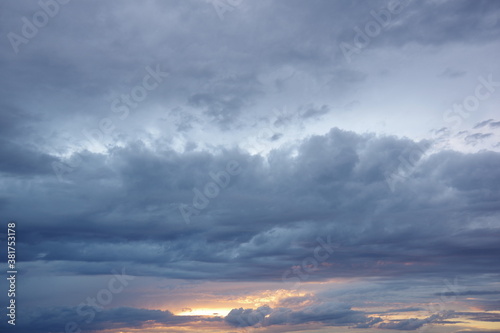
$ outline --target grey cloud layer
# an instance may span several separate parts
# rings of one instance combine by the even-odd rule
[[[31,182],[29,194],[18,179],[4,180],[13,195],[4,197],[4,214],[18,218],[23,234],[21,258],[28,261],[42,259],[57,270],[76,269],[79,273],[100,272],[100,262],[133,262],[141,267],[130,273],[187,278],[258,279],[280,279],[283,270],[297,263],[312,253],[318,235],[330,235],[332,242],[341,246],[330,260],[335,267],[323,267],[314,275],[315,279],[337,276],[466,273],[470,271],[499,274],[494,262],[500,253],[497,240],[499,231],[493,222],[498,218],[500,154],[492,152],[469,154],[446,151],[429,156],[409,178],[397,185],[392,193],[385,178],[399,165],[398,156],[414,149],[418,145],[410,140],[359,134],[333,129],[327,135],[310,137],[298,145],[273,151],[267,159],[241,151],[221,149],[220,153],[194,152],[181,154],[159,145],[152,149],[139,142],[123,148],[114,148],[109,155],[86,153],[78,170],[65,176],[68,181],[60,183],[54,175],[46,175]],[[186,225],[179,210],[179,204],[193,205],[194,188],[203,191],[205,185],[213,179],[208,175],[224,170],[229,160],[239,161],[242,171],[197,215],[192,215],[192,224]],[[21,209],[29,196],[30,210]],[[56,210],[46,210],[48,201]]]
[[[352,43],[356,33],[353,28],[374,20],[369,11],[387,8],[387,1],[366,2],[316,1],[305,3],[300,1],[246,2],[232,12],[221,22],[210,4],[198,1],[143,2],[140,6],[133,2],[124,2],[119,5],[94,1],[90,2],[72,2],[61,7],[58,15],[15,55],[6,37],[0,55],[9,66],[4,66],[7,79],[1,82],[3,100],[9,101],[6,107],[16,107],[31,115],[44,115],[45,121],[31,134],[21,140],[35,140],[34,133],[47,136],[47,132],[57,135],[64,125],[69,131],[93,124],[88,117],[102,118],[109,113],[109,104],[113,97],[131,89],[142,76],[144,67],[159,64],[171,75],[140,107],[162,104],[171,107],[181,105],[225,129],[240,126],[244,111],[258,102],[258,98],[283,88],[290,73],[279,75],[286,67],[312,76],[311,86],[320,83],[329,87],[329,94],[338,94],[349,89],[368,74],[347,67],[338,46],[342,41]],[[494,41],[500,27],[497,21],[500,9],[495,1],[468,1],[420,2],[412,1],[384,32],[372,40],[368,48],[375,49],[391,45],[398,47],[409,43],[441,45],[449,43],[486,43]],[[3,12],[12,11],[14,15],[6,15],[1,27],[4,32],[21,33],[23,15],[28,18],[40,8],[33,0],[20,7],[13,2],[2,3]],[[148,118],[158,119],[157,115],[141,115]],[[270,73],[274,74],[264,83],[264,77]],[[74,119],[80,126],[68,125]],[[80,12],[87,13],[83,19]],[[294,24],[285,24],[288,19]]]
[[[119,308],[101,309],[97,311],[94,319],[90,321],[83,320],[87,318],[78,315],[78,307],[53,307],[49,308],[32,310],[31,312],[23,311],[21,318],[16,326],[16,332],[24,333],[35,332],[50,332],[55,333],[63,332],[96,331],[106,329],[135,328],[140,328],[148,325],[157,324],[175,326],[193,322],[205,321],[208,322],[220,321],[223,319],[217,318],[205,318],[197,316],[175,316],[170,311],[153,310],[123,307]]]

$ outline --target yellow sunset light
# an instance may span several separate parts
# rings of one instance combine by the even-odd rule
[[[225,316],[234,308],[196,308],[194,309],[186,310],[179,313],[176,315],[183,316]]]

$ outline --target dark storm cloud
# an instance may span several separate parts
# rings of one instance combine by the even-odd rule
[[[473,2],[464,0],[458,1],[441,1],[423,2],[408,0],[399,1],[371,2],[371,9],[352,11],[347,14],[350,24],[343,23],[337,36],[338,44],[343,43],[337,54],[340,59],[343,55],[350,64],[353,57],[366,48],[402,47],[409,44],[420,46],[441,46],[453,43],[459,43],[482,44],[494,41],[500,29],[500,24],[498,18],[500,7],[496,2],[484,1]]]
[[[314,136],[294,146],[273,151],[267,159],[236,150],[222,150],[218,153],[199,152],[179,153],[160,146],[153,150],[138,142],[122,148],[114,148],[108,155],[87,153],[78,169],[64,176],[66,182],[59,182],[53,174],[31,184],[30,210],[25,212],[21,208],[27,199],[19,185],[11,182],[12,193],[18,194],[7,201],[4,212],[18,217],[23,234],[21,258],[30,261],[43,259],[53,270],[86,274],[108,273],[105,263],[122,264],[124,259],[137,264],[128,273],[193,279],[218,278],[233,280],[281,280],[283,272],[313,253],[319,235],[329,235],[331,244],[341,244],[329,260],[334,266],[321,266],[309,278],[376,275],[389,276],[428,274],[464,274],[468,272],[499,273],[495,261],[500,253],[497,230],[485,222],[498,217],[500,155],[493,152],[465,154],[450,151],[437,153],[424,160],[415,173],[391,192],[386,181],[386,174],[397,166],[399,154],[415,145],[411,140],[357,134],[336,129],[323,136]],[[237,160],[242,169],[199,214],[193,214],[191,225],[186,225],[179,210],[181,204],[191,205],[197,189],[203,192],[205,185],[213,180],[212,175],[220,174],[229,160]],[[43,210],[49,190],[52,203],[59,207],[57,212]],[[466,216],[458,214],[465,209],[469,212]],[[470,224],[476,227],[458,228]]]
[[[0,132],[6,139],[8,136],[15,137],[23,136],[28,134],[30,130],[33,131],[33,125],[40,122],[41,118],[41,115],[33,115],[19,108],[4,104],[0,104],[0,116],[2,120],[0,123]]]
[[[401,12],[403,26],[391,29],[381,35],[382,42],[390,44],[403,45],[407,43],[415,42],[425,45],[436,45],[457,42],[482,43],[492,41],[498,33],[500,29],[500,25],[498,21],[498,15],[500,12],[500,7],[496,2],[484,1],[471,2],[464,0],[459,1],[434,1],[430,2],[408,1],[402,1],[403,3],[408,2],[408,6]],[[442,20],[445,15],[447,20]]]
[[[45,139],[38,137],[38,142],[29,142],[29,139],[36,128],[43,125],[45,116],[38,113],[30,113],[17,107],[4,104],[0,106],[0,154],[3,158],[0,162],[0,172],[13,176],[31,176],[52,174],[51,163],[59,160],[46,152],[42,146]]]
[[[280,139],[282,136],[283,138],[283,134],[279,133],[277,133],[273,135],[270,139],[270,141],[276,141]]]
[[[241,308],[237,309],[232,309],[228,315],[223,319],[229,324],[236,327],[243,327],[252,326],[257,324],[263,321],[263,319],[273,311],[269,306],[263,306],[256,309],[245,309]]]
[[[93,331],[108,329],[131,328],[138,328],[145,327],[145,325],[158,324],[174,326],[192,322],[205,321],[221,321],[221,318],[208,318],[197,316],[175,316],[169,311],[153,310],[125,307],[105,309],[100,309],[92,312],[95,316],[90,319],[85,313],[85,308],[71,307],[52,307],[41,309],[33,309],[29,312],[22,312],[16,325],[16,331],[21,333],[36,332],[50,332],[54,333],[62,332]]]
[[[33,97],[53,121],[37,131],[52,130],[65,118],[68,110],[74,113],[99,116],[109,111],[110,96],[128,91],[142,78],[144,67],[159,64],[171,75],[141,106],[159,103],[193,107],[223,128],[231,128],[244,113],[242,109],[254,104],[257,98],[269,94],[262,85],[262,75],[289,65],[293,69],[309,73],[327,84],[332,93],[338,94],[363,81],[367,75],[361,71],[342,67],[342,53],[338,46],[343,41],[352,42],[355,34],[353,29],[375,19],[369,12],[386,8],[389,1],[374,1],[369,4],[343,1],[316,1],[305,3],[301,1],[252,2],[242,4],[221,23],[212,5],[201,1],[172,1],[167,3],[147,1],[139,6],[132,2],[125,2],[120,5],[94,1],[90,2],[73,2],[60,6],[59,13],[26,44],[22,44],[17,55],[13,51],[8,39],[4,37],[1,57],[10,63],[3,74],[10,79],[0,82],[3,99],[26,105],[26,96]],[[453,42],[484,43],[494,40],[500,28],[498,21],[488,18],[498,16],[500,8],[494,1],[463,1],[423,2],[412,1],[393,21],[398,26],[388,28],[372,41],[371,48],[389,43],[398,45],[414,42],[425,45]],[[15,15],[5,15],[1,31],[21,34],[23,15],[29,18],[40,8],[37,2],[29,2],[21,6],[11,2],[2,3],[5,12],[14,11]],[[275,17],[286,17],[295,24],[291,25]],[[276,83],[286,77],[276,77]],[[29,114],[35,112],[30,104]],[[331,17],[340,11],[342,16]],[[53,97],[57,91],[57,102]]]
[[[461,315],[469,318],[473,320],[489,322],[500,322],[500,314],[496,313],[491,313],[485,312],[481,313],[475,312],[457,312],[457,315]]]
[[[473,134],[466,136],[464,140],[465,140],[468,145],[475,145],[485,139],[493,136],[493,134],[491,133],[476,133],[474,134]]]
[[[348,326],[359,325],[369,327],[382,320],[378,318],[371,318],[367,317],[360,311],[354,311],[348,305],[336,303],[320,303],[297,310],[282,307],[273,309],[268,306],[263,306],[256,309],[234,309],[223,319],[229,324],[236,327],[262,326],[283,325],[293,325],[317,322],[334,326]]]
[[[469,291],[464,291],[456,293],[451,293],[449,292],[443,293],[443,295],[448,296],[458,295],[463,296],[483,295],[496,295],[500,294],[500,291],[481,291],[467,290]]]
[[[500,127],[500,121],[495,121],[497,122],[493,122],[489,123],[489,126],[492,128],[496,128]]]
[[[485,120],[480,122],[476,124],[473,128],[476,129],[484,127],[494,121],[493,119],[487,119],[489,120]]]
[[[0,139],[0,154],[2,155],[2,159],[0,162],[0,171],[9,175],[35,175],[39,174],[52,175],[53,171],[50,164],[59,160],[52,156],[36,150],[36,147],[24,147],[9,140]]]
[[[259,83],[256,78],[248,75],[238,75],[218,78],[207,81],[199,91],[188,98],[188,103],[192,106],[200,108],[214,121],[224,128],[225,128],[237,119],[242,109],[249,106],[249,101],[259,94]]]
[[[413,312],[425,310],[423,308],[413,307],[407,307],[409,308],[395,309],[390,309],[386,311],[382,312],[376,312],[379,313],[390,313],[407,312]],[[439,295],[441,295],[440,293]]]
[[[441,76],[449,78],[455,78],[463,76],[467,73],[464,71],[453,69],[449,68],[447,68],[439,75]]]
[[[385,323],[380,323],[377,327],[383,329],[406,330],[415,330],[421,327],[426,324],[433,323],[446,323],[443,319],[452,318],[455,316],[452,312],[444,314],[436,314],[423,319],[412,318],[408,319],[400,320],[396,320]]]
[[[462,331],[457,331],[454,333],[500,333],[500,330],[479,330],[481,331],[475,330],[468,330],[464,331],[460,330]]]
[[[313,105],[303,108],[305,110],[299,110],[300,114],[300,117],[305,119],[307,118],[314,117],[318,117],[322,116],[326,114],[330,111],[329,107],[327,105],[323,105],[320,107],[314,107]]]

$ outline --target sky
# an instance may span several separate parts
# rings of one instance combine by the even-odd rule
[[[500,89],[500,1],[391,0],[375,1],[317,0],[176,0],[154,1],[11,0],[0,2],[0,162],[1,270],[7,272],[7,223],[16,223],[16,325],[9,324],[8,273],[0,280],[1,332],[22,333],[96,332],[101,333],[222,332],[229,333],[323,332],[380,333],[500,333]]]

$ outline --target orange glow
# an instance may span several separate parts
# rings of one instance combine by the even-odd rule
[[[250,307],[257,307],[261,306],[266,305],[272,306],[278,303],[282,299],[290,297],[301,297],[307,294],[303,292],[292,291],[284,289],[277,290],[267,290],[251,295],[235,299],[237,302],[244,305],[250,305]]]
[[[277,306],[281,300],[290,297],[300,297],[308,295],[307,293],[287,290],[283,289],[276,290],[266,290],[244,296],[237,297],[237,298],[213,300],[209,302],[203,302],[203,304],[197,304],[199,307],[188,306],[179,310],[174,314],[182,316],[226,316],[233,308],[255,308],[266,305],[273,307]]]
[[[199,308],[197,309],[195,308],[178,313],[177,315],[182,316],[225,316],[233,309],[231,308]]]

